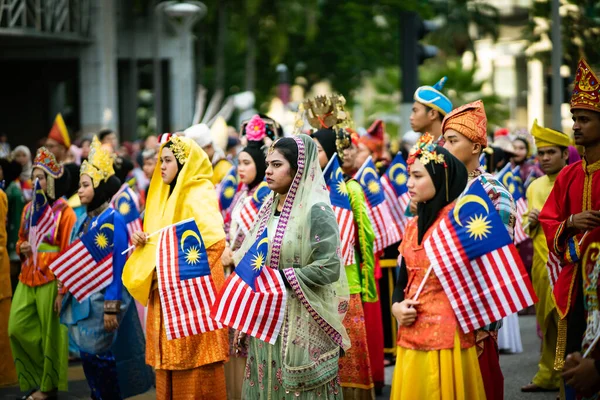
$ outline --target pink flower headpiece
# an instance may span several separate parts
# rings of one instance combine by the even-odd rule
[[[263,140],[266,136],[266,124],[259,115],[254,115],[251,119],[246,126],[246,136],[249,141],[259,141]]]

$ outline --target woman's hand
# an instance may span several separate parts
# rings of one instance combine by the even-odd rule
[[[392,312],[395,317],[398,321],[401,326],[408,326],[412,325],[415,321],[417,317],[417,310],[413,307],[421,303],[417,301],[408,299],[398,303],[394,303],[392,306]]]
[[[228,247],[226,247],[223,252],[221,258],[222,263],[223,267],[233,267],[234,265],[233,258],[233,254],[232,250]]]
[[[142,231],[137,231],[132,234],[131,240],[133,245],[138,246],[144,246],[147,242],[148,241],[148,237],[146,233]]]
[[[58,313],[59,315],[62,307],[62,303],[64,296],[64,294],[58,293],[55,299],[54,306],[53,305],[54,312]]]
[[[410,211],[413,215],[417,215],[418,210],[417,207],[417,202],[411,200],[409,205]]]
[[[238,330],[235,330],[233,342],[233,345],[236,351],[236,354],[243,350],[246,334]]]
[[[32,254],[32,249],[31,244],[27,241],[23,241],[20,246],[20,251],[23,256],[28,257]]]
[[[118,325],[117,315],[115,314],[109,314],[105,313],[104,316],[104,328],[107,332],[111,332],[116,330],[117,329],[119,324]]]

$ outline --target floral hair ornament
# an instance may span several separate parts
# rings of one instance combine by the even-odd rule
[[[258,115],[254,115],[249,122],[245,125],[245,132],[246,136],[249,141],[260,141],[267,136],[266,131],[266,124],[264,120]]]
[[[177,135],[173,135],[170,139],[171,144],[170,148],[173,153],[175,157],[182,166],[187,162],[190,152],[190,146]]]
[[[445,169],[447,166],[443,154],[438,154],[436,150],[436,145],[433,136],[428,133],[424,133],[417,141],[415,145],[412,149],[408,158],[407,163],[408,165],[412,165],[417,158],[423,165],[427,165],[430,161],[437,163],[443,164]]]
[[[102,181],[106,181],[115,173],[113,165],[113,157],[108,149],[104,148],[96,136],[94,136],[90,147],[89,157],[81,164],[80,175],[86,174],[91,178],[94,188],[97,188]]]

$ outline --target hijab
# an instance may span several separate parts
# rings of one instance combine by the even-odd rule
[[[329,128],[324,129],[320,129],[310,135],[314,138],[318,140],[321,146],[325,152],[328,160],[332,158],[336,151],[336,135],[334,131]]]
[[[418,244],[420,245],[425,234],[438,217],[440,211],[449,204],[453,202],[465,189],[468,179],[468,173],[464,164],[450,153],[449,151],[438,145],[434,145],[432,141],[428,141],[426,133],[419,141],[411,153],[408,161],[409,165],[413,163],[415,159],[419,159],[423,163],[433,182],[436,192],[433,198],[425,202],[419,202],[417,208]],[[437,159],[431,159],[432,153]]]
[[[117,193],[121,185],[121,181],[115,175],[111,175],[106,181],[102,180],[99,184],[97,188],[94,188],[94,196],[91,202],[87,206],[88,213],[97,209],[104,204],[111,201],[112,197]]]
[[[27,162],[22,168],[19,178],[22,181],[27,181],[31,179],[32,167],[32,158],[30,150],[27,146],[19,145],[12,151],[11,155],[14,160],[16,153],[24,153],[27,158]]]

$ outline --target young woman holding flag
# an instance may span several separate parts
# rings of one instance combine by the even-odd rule
[[[399,321],[397,359],[393,377],[391,398],[397,400],[422,399],[486,399],[475,347],[475,335],[471,332],[467,334],[462,332],[448,297],[435,273],[426,275],[430,262],[424,248],[424,242],[441,221],[453,208],[455,199],[460,195],[467,183],[467,171],[463,164],[446,150],[434,144],[432,135],[425,134],[419,140],[409,156],[409,176],[408,186],[412,199],[418,203],[417,217],[409,222],[399,250],[407,268],[401,274],[405,279],[397,285],[393,299],[392,311]]]
[[[148,306],[146,329],[146,362],[156,369],[156,387],[157,399],[205,398],[226,399],[227,395],[223,363],[228,359],[228,341],[226,328],[169,339],[165,326],[173,321],[174,315],[197,315],[196,309],[185,311],[181,306],[175,305],[165,314],[162,301],[174,305],[177,294],[175,290],[163,291],[157,278],[165,266],[160,265],[157,256],[158,235],[149,236],[158,231],[193,217],[206,250],[195,254],[199,257],[207,257],[214,285],[218,291],[224,281],[223,267],[220,259],[225,247],[225,237],[222,219],[214,186],[211,182],[212,167],[207,155],[192,139],[164,133],[161,138],[161,148],[159,152],[159,159],[150,184],[145,212],[144,231],[134,233],[131,241],[138,246],[126,263],[123,275],[123,283],[135,299]],[[178,285],[182,283],[171,280],[169,284]]]
[[[338,177],[345,186],[341,187],[339,182],[328,182],[330,191],[335,191],[346,198],[351,209],[354,241],[354,251],[352,260],[344,260],[350,295],[348,311],[343,321],[351,341],[352,346],[339,361],[341,385],[343,389],[344,399],[375,399],[375,394],[368,347],[363,306],[363,302],[372,302],[377,300],[377,294],[375,285],[373,248],[374,232],[367,214],[366,202],[364,194],[359,183],[354,180],[344,181],[341,172]],[[345,162],[344,155],[346,148],[350,147],[351,139],[345,130],[340,128],[337,133],[332,129],[319,129],[311,135],[317,146],[319,162],[322,169],[329,171],[330,166],[326,168],[336,153],[341,163]]]
[[[335,399],[344,397],[338,379],[338,362],[340,351],[349,349],[350,342],[342,322],[348,306],[347,281],[338,251],[340,245],[339,232],[319,163],[315,143],[308,135],[298,135],[291,138],[282,138],[273,143],[267,155],[266,180],[274,193],[265,201],[254,228],[234,257],[242,257],[266,229],[268,233],[269,249],[265,268],[278,269],[286,286],[285,320],[272,344],[251,336],[242,393],[244,398]]]
[[[34,199],[24,208],[16,250],[22,262],[22,267],[10,312],[8,331],[21,391],[31,391],[22,398],[27,399],[39,399],[56,398],[57,390],[67,390],[67,373],[68,343],[66,327],[60,325],[58,313],[61,304],[57,301],[58,287],[55,277],[48,267],[69,245],[70,234],[76,219],[75,213],[63,198],[70,186],[70,175],[56,160],[53,154],[46,147],[40,147],[33,162],[32,179],[36,181]]]
[[[112,239],[105,242],[97,241],[100,248],[108,246],[112,247],[112,282],[102,289],[79,301],[71,292],[67,293],[62,303],[61,322],[69,328],[69,334],[81,358],[84,372],[94,400],[127,398],[145,392],[153,385],[152,371],[145,363],[145,341],[135,306],[130,295],[122,284],[122,272],[127,256],[123,251],[128,247],[128,232],[123,217],[110,205],[110,201],[120,187],[120,181],[115,175],[112,157],[108,150],[102,148],[98,139],[94,136],[88,159],[81,164],[78,196],[88,212],[77,220],[71,235],[71,241],[75,241],[88,232],[96,227],[102,228],[105,222],[112,224]],[[85,279],[89,276],[85,275],[81,279]]]

